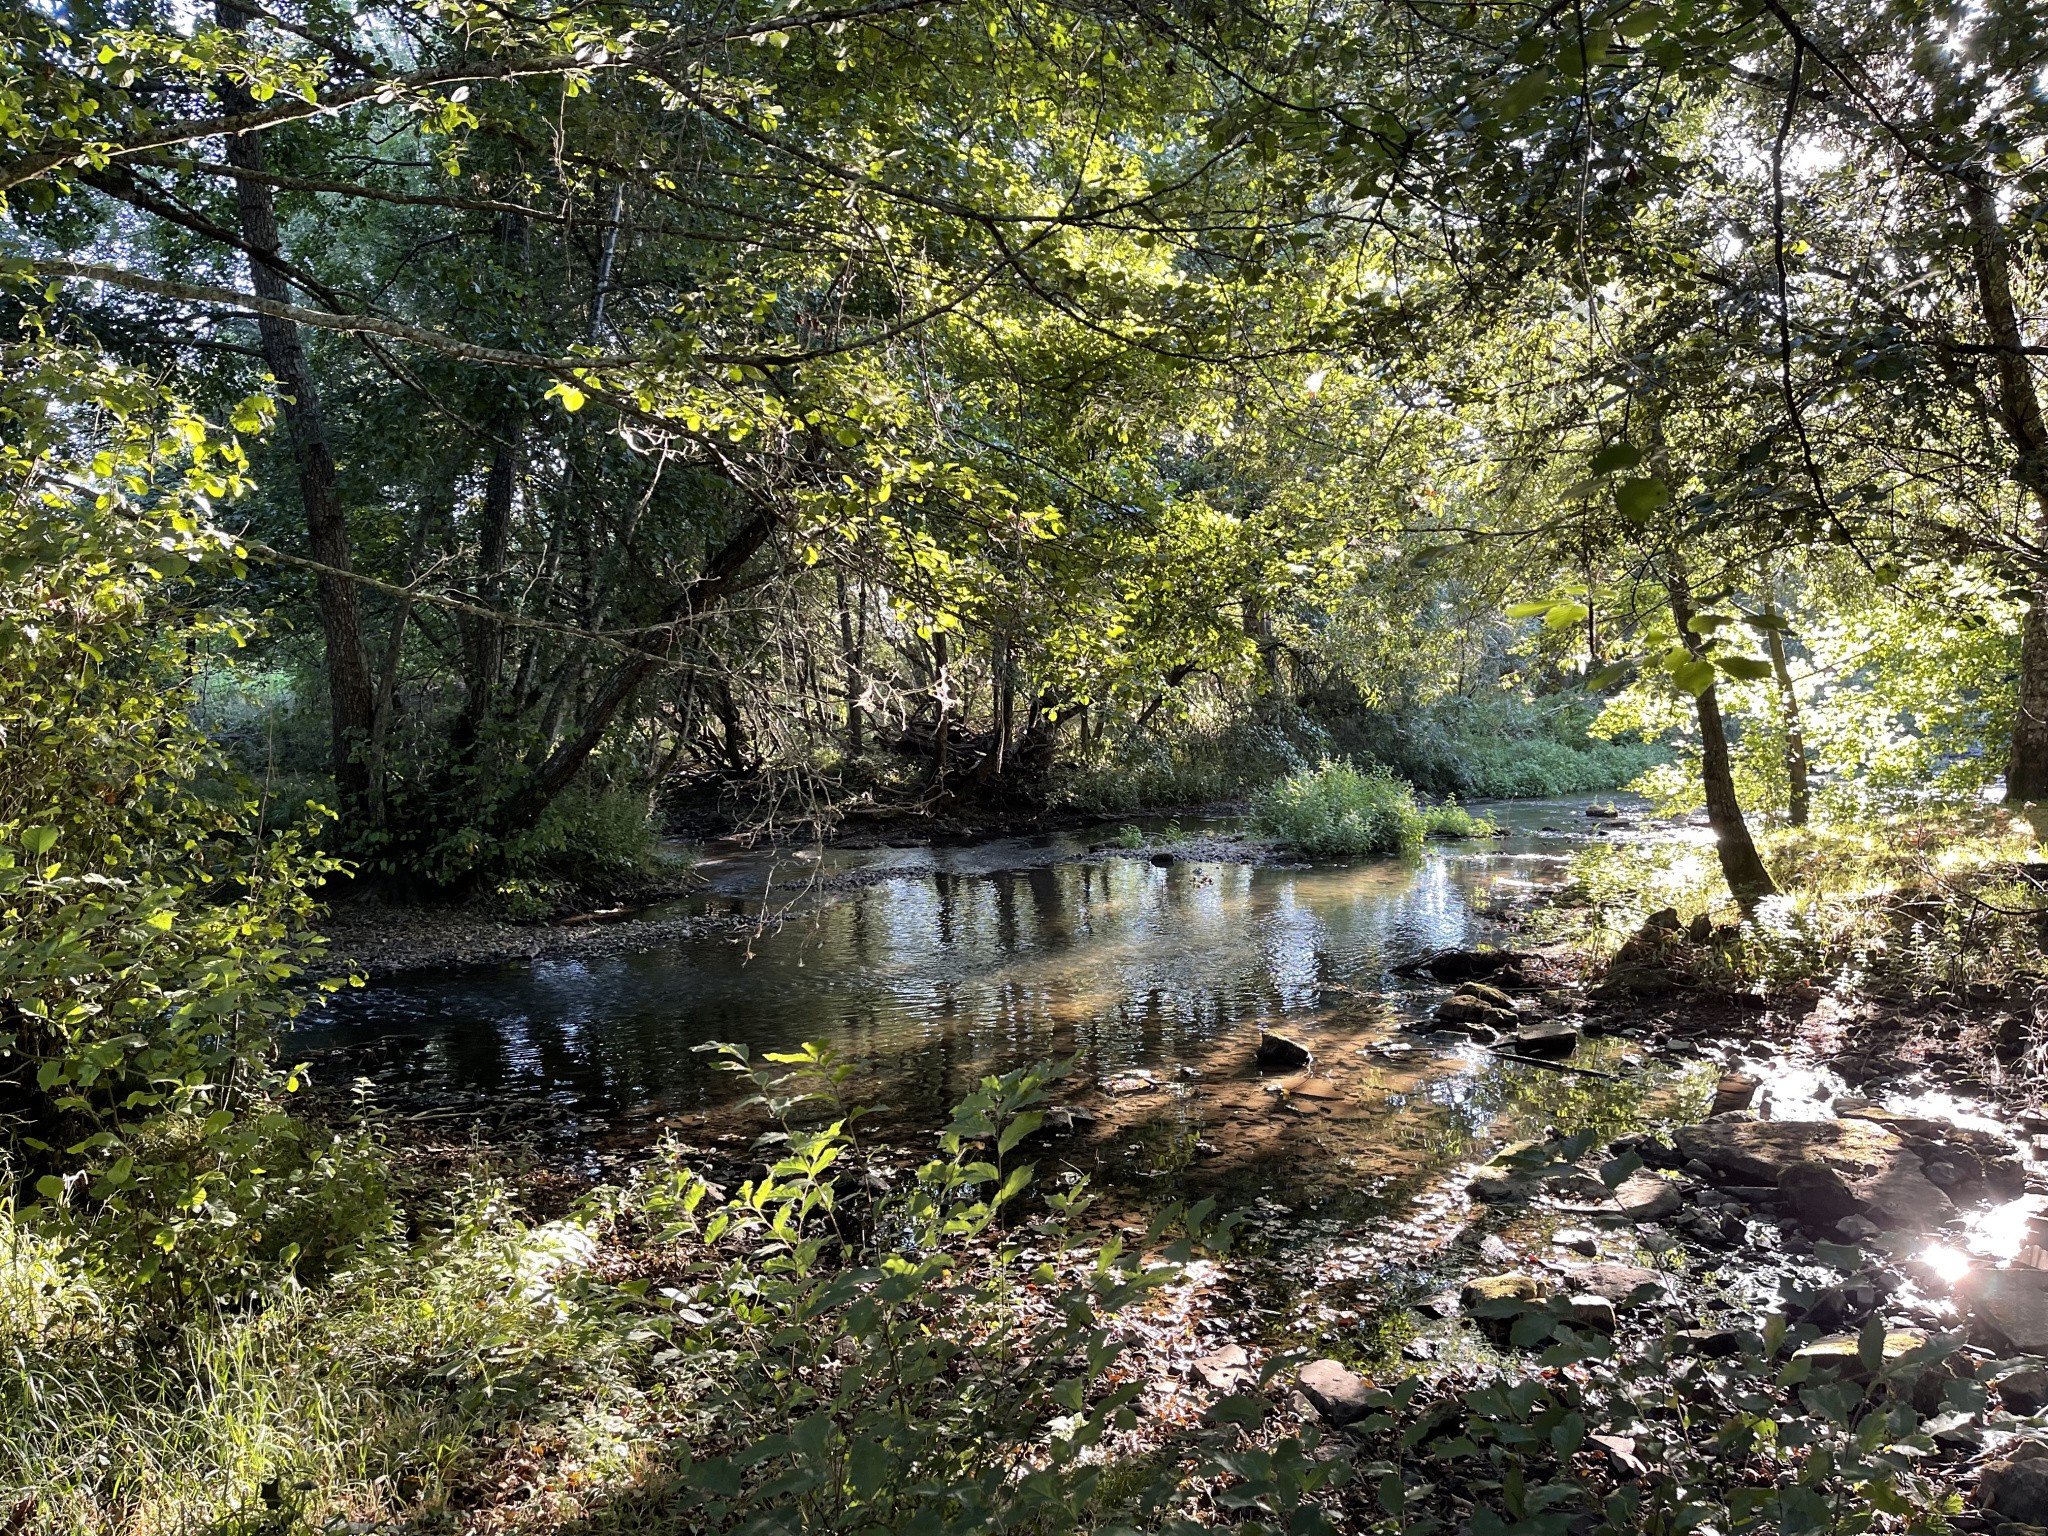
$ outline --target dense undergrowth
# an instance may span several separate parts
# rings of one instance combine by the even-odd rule
[[[1264,786],[1252,796],[1249,821],[1254,830],[1290,848],[1315,857],[1413,852],[1427,836],[1467,837],[1491,833],[1491,825],[1454,802],[1419,806],[1411,786],[1383,767],[1359,768],[1346,763],[1325,763]]]

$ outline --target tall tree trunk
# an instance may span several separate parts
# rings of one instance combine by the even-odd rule
[[[2015,454],[2012,475],[2035,501],[2037,539],[2048,533],[2048,430],[2011,287],[2009,243],[1988,177],[1977,171],[1964,179],[1963,198],[1972,233],[1971,254],[1982,317],[1995,347],[1996,413]],[[2029,610],[2023,626],[2015,718],[2007,762],[2005,799],[2010,804],[2048,802],[2048,580],[2038,579],[2032,585]]]
[[[478,571],[472,594],[478,605],[497,613],[504,602],[504,576],[508,563],[518,480],[520,420],[518,413],[509,411],[500,415],[478,523]],[[458,756],[469,753],[495,705],[503,679],[506,631],[502,621],[466,614],[462,618],[469,675],[467,695],[451,736]]]
[[[1745,913],[1751,912],[1762,899],[1776,894],[1776,887],[1762,861],[1749,830],[1734,787],[1727,740],[1716,687],[1711,684],[1694,697],[1702,745],[1702,782],[1709,823],[1716,838],[1718,858],[1729,890]],[[1672,615],[1684,644],[1697,660],[1704,657],[1704,642],[1687,627],[1693,615],[1685,574],[1674,556],[1666,581]]]
[[[933,636],[934,673],[933,694],[936,711],[934,763],[931,784],[934,790],[943,789],[949,766],[949,746],[950,664],[948,635],[943,629],[936,629]]]
[[[1810,810],[1809,767],[1800,708],[1790,672],[1782,631],[1774,626],[1765,631],[1767,647],[1779,690],[1785,737],[1784,757],[1788,783],[1788,821],[1793,828],[1804,827],[1808,822]]]
[[[284,394],[283,413],[293,448],[311,557],[321,568],[315,575],[316,603],[322,623],[330,714],[330,763],[339,798],[348,812],[358,811],[367,798],[371,777],[364,751],[375,723],[376,694],[365,649],[360,594],[352,578],[352,550],[340,497],[336,466],[317,391],[295,322],[267,315],[257,317],[262,357]],[[255,176],[236,178],[236,198],[242,236],[252,253],[249,263],[251,284],[258,297],[279,305],[291,302],[286,277],[263,257],[281,252],[272,187]],[[236,168],[261,173],[265,166],[263,138],[255,132],[228,137],[225,158]],[[227,111],[238,114],[255,110],[254,98],[239,84],[224,83],[220,91]],[[227,0],[219,0],[215,14],[221,27],[239,31],[247,24],[244,12]]]
[[[864,602],[859,637],[849,602],[849,588],[844,570],[840,567],[835,573],[844,678],[846,744],[849,758],[858,759],[864,752],[864,701],[866,686],[863,665],[863,647],[865,624]]]

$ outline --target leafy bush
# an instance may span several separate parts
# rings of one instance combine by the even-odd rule
[[[1494,835],[1496,827],[1489,817],[1474,815],[1452,798],[1441,803],[1420,806],[1424,834],[1448,838],[1474,838]]]
[[[1361,710],[1331,718],[1331,737],[1351,757],[1379,761],[1424,791],[1468,798],[1539,798],[1621,788],[1669,756],[1661,745],[1636,739],[1600,740],[1587,734],[1596,714],[1591,702],[1571,697],[1531,700],[1503,695],[1490,698],[1455,696],[1433,705],[1395,713]]]
[[[1406,852],[1416,849],[1429,827],[1410,786],[1384,767],[1357,768],[1349,764],[1333,762],[1280,779],[1257,792],[1252,799],[1251,824],[1255,830],[1313,857]]]
[[[240,441],[160,390],[78,353],[41,342],[0,357],[0,689],[0,732],[8,767],[0,786],[0,1172],[23,1184],[21,1220],[48,1223],[138,1279],[190,1283],[199,1256],[218,1285],[236,1266],[296,1258],[276,1224],[261,1223],[287,1171],[319,1181],[318,1157],[273,1108],[275,1031],[300,1005],[286,985],[311,947],[312,892],[334,865],[308,851],[298,830],[263,835],[255,791],[235,774],[191,716],[197,677],[209,658],[240,645],[248,626],[195,605],[191,570],[235,567],[234,542],[203,524],[198,513],[243,486]],[[245,402],[237,423],[260,425],[263,409]]]

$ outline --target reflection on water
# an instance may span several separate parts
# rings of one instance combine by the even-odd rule
[[[827,856],[824,874],[855,873],[872,882],[842,893],[801,898],[785,920],[743,940],[712,936],[650,953],[411,978],[342,996],[302,1029],[297,1048],[375,1046],[391,1074],[502,1102],[573,1106],[580,1116],[692,1119],[733,1101],[737,1083],[692,1046],[736,1040],[758,1054],[819,1039],[859,1069],[851,1092],[903,1128],[929,1127],[985,1073],[1045,1057],[1078,1059],[1070,1095],[1100,1112],[1101,1129],[1073,1164],[1176,1183],[1199,1165],[1205,1183],[1251,1194],[1309,1180],[1384,1205],[1491,1137],[1552,1123],[1625,1122],[1649,1085],[1513,1066],[1467,1044],[1406,1030],[1443,989],[1396,980],[1389,968],[1429,951],[1500,938],[1483,916],[1490,898],[1557,875],[1571,842],[1545,826],[1588,835],[1574,804],[1550,802],[1504,807],[1509,838],[1433,849],[1416,860],[1368,860],[1294,868],[1120,858],[1078,863],[1076,839]],[[712,864],[710,908],[760,910],[820,861],[734,857]],[[1312,1073],[1262,1079],[1251,1060],[1260,1027],[1283,1028],[1317,1053]],[[1612,1067],[1621,1048],[1589,1041],[1577,1060]]]
[[[744,942],[718,936],[651,953],[410,978],[344,996],[302,1030],[299,1044],[317,1048],[381,1034],[423,1073],[457,1087],[567,1090],[592,1107],[689,1106],[722,1096],[727,1084],[691,1046],[710,1040],[742,1041],[757,1052],[822,1039],[862,1066],[865,1087],[890,1107],[925,1114],[958,1097],[983,1070],[1077,1050],[1093,1075],[1131,1068],[1170,1069],[1229,1041],[1251,1047],[1258,1025],[1352,1010],[1381,993],[1386,968],[1428,950],[1477,940],[1474,892],[1529,871],[1528,850],[1292,869],[1185,863],[1162,869],[1142,860],[1050,864],[989,874],[905,873],[802,909],[781,925]]]

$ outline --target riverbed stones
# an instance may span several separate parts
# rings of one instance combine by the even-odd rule
[[[1795,1359],[1809,1360],[1818,1365],[1833,1364],[1849,1375],[1860,1376],[1869,1374],[1862,1361],[1860,1335],[1843,1333],[1821,1339],[1795,1351]],[[1888,1364],[1925,1345],[1929,1336],[1920,1329],[1894,1329],[1884,1335],[1883,1360]]]
[[[1526,984],[1523,966],[1531,957],[1512,950],[1473,949],[1444,951],[1396,969],[1396,974],[1426,974],[1441,982],[1454,983],[1477,980],[1488,980],[1509,985]]]
[[[1189,1377],[1216,1391],[1228,1393],[1244,1390],[1256,1384],[1257,1374],[1252,1368],[1248,1354],[1244,1347],[1233,1343],[1190,1361],[1187,1369]]]
[[[1601,1295],[1587,1293],[1571,1295],[1566,1301],[1562,1321],[1576,1329],[1612,1333],[1616,1326],[1616,1310],[1613,1302]]]
[[[2002,1404],[2008,1412],[2018,1416],[2031,1416],[2048,1406],[2048,1370],[2030,1366],[2010,1371],[1996,1382]]]
[[[1649,1222],[1663,1220],[1677,1214],[1683,1205],[1683,1199],[1677,1183],[1652,1174],[1639,1172],[1625,1179],[1614,1191],[1615,1203],[1623,1215],[1636,1222]]]
[[[1515,1000],[1506,992],[1497,987],[1478,981],[1469,981],[1457,987],[1453,997],[1473,999],[1499,1010],[1514,1013]]]
[[[1750,1110],[1760,1085],[1757,1079],[1740,1074],[1730,1073],[1721,1077],[1716,1084],[1715,1096],[1709,1111],[1709,1117]]]
[[[1652,1303],[1668,1300],[1671,1294],[1671,1278],[1660,1271],[1641,1266],[1617,1262],[1603,1262],[1572,1268],[1565,1277],[1565,1284],[1575,1294],[1599,1296],[1616,1305]]]
[[[1491,1276],[1477,1277],[1467,1281],[1460,1291],[1460,1304],[1468,1311],[1490,1303],[1507,1301],[1522,1302],[1538,1300],[1547,1292],[1541,1279],[1526,1273],[1516,1272]]]
[[[1502,1029],[1511,1030],[1516,1027],[1517,1017],[1511,1007],[1503,1008],[1477,997],[1459,994],[1444,1000],[1435,1010],[1434,1019],[1437,1024],[1489,1040]]]
[[[1777,1183],[1778,1199],[1809,1232],[1820,1232],[1859,1212],[1859,1201],[1841,1174],[1833,1167],[1815,1157],[1790,1164],[1781,1171]]]
[[[1997,1348],[2019,1354],[2048,1354],[2048,1271],[2019,1268],[1978,1270],[1964,1277],[1956,1286],[1957,1299],[1968,1309],[1974,1332]]]
[[[1797,1162],[1814,1159],[1830,1163],[1848,1179],[1871,1175],[1892,1167],[1907,1155],[1900,1137],[1862,1120],[1794,1122],[1759,1122],[1723,1119],[1677,1129],[1674,1140],[1681,1155],[1708,1168],[1720,1181],[1755,1186],[1775,1186],[1785,1170]]]
[[[1269,1032],[1261,1032],[1256,1052],[1256,1063],[1263,1070],[1297,1070],[1309,1066],[1313,1058],[1308,1048],[1289,1038]]]
[[[1568,1056],[1576,1049],[1580,1039],[1579,1031],[1566,1024],[1552,1021],[1534,1024],[1519,1030],[1505,1042],[1515,1053],[1549,1059]]]
[[[1151,1070],[1139,1069],[1115,1074],[1101,1082],[1101,1087],[1108,1093],[1121,1096],[1132,1095],[1153,1091],[1161,1086],[1159,1078]]]
[[[1318,1359],[1302,1367],[1297,1380],[1302,1392],[1331,1428],[1341,1428],[1367,1416],[1372,1410],[1369,1395],[1372,1391],[1371,1382],[1333,1359]]]
[[[2048,1525],[2048,1443],[2027,1439],[2014,1447],[2007,1455],[1986,1465],[1980,1475],[1976,1498],[1980,1507],[2015,1523],[2035,1526]]]

